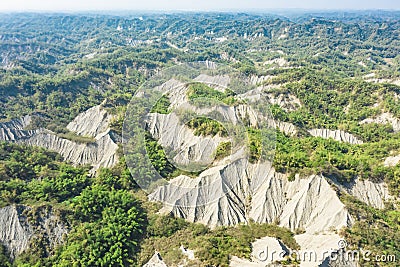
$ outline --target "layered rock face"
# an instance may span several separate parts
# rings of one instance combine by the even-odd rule
[[[325,138],[326,139],[331,138],[337,141],[346,142],[352,144],[362,144],[363,142],[364,141],[360,140],[353,135],[349,133],[339,130],[319,129],[311,129],[313,130],[309,130],[309,132],[312,136],[317,137]]]
[[[200,222],[213,227],[220,225],[234,225],[240,223],[245,223],[252,219],[257,222],[264,223],[278,222],[281,226],[293,229],[303,229],[310,233],[316,233],[331,229],[338,229],[351,224],[350,215],[324,177],[314,175],[303,179],[297,178],[293,182],[289,182],[286,175],[277,173],[269,164],[253,165],[246,165],[245,160],[238,160],[228,164],[210,168],[195,179],[184,176],[180,176],[171,181],[168,185],[161,187],[149,196],[151,200],[175,204],[165,206],[162,211],[171,213],[178,217],[182,217],[192,222]]]
[[[76,165],[83,165],[88,164],[93,166],[93,170],[103,167],[112,167],[117,163],[118,159],[116,152],[118,148],[113,134],[108,127],[111,117],[101,106],[96,106],[80,114],[68,125],[68,129],[79,135],[84,136],[94,137],[94,141],[90,143],[80,143],[60,137],[55,133],[45,129],[27,130],[23,129],[30,124],[31,117],[27,116],[4,123],[0,123],[0,140],[13,142],[42,147],[60,153],[66,161],[71,162]]]
[[[65,161],[71,162],[76,165],[83,165],[87,164],[92,165],[94,170],[96,170],[101,167],[111,167],[116,164],[117,160],[116,150],[118,149],[118,145],[114,141],[108,131],[96,137],[95,141],[91,143],[79,143],[58,137],[57,135],[52,132],[47,130],[38,131],[30,137],[25,139],[16,140],[16,142],[35,146],[43,147],[50,150],[58,152],[63,157]]]
[[[86,136],[95,137],[104,133],[108,131],[110,121],[113,117],[100,105],[91,108],[85,112],[80,114],[72,121],[67,125],[67,129],[77,134],[82,136]]]
[[[377,182],[377,183],[367,180],[362,180],[358,178],[353,181],[345,183],[340,183],[333,181],[341,190],[353,196],[369,205],[382,210],[385,206],[385,202],[390,200],[393,196],[390,196],[387,184],[383,182]]]
[[[12,260],[13,259],[30,247],[30,242],[36,238],[42,237],[49,245],[46,251],[51,251],[55,246],[63,242],[65,236],[68,232],[68,227],[50,210],[52,209],[41,208],[35,213],[40,215],[34,219],[28,217],[28,213],[32,210],[30,207],[21,205],[15,205],[11,206],[7,206],[0,209],[0,241],[6,248]]]
[[[27,116],[22,117],[19,119],[12,120],[8,122],[0,123],[0,140],[5,141],[12,141],[29,137],[33,135],[36,131],[32,130],[26,131],[22,130],[31,123],[31,116],[27,115]]]

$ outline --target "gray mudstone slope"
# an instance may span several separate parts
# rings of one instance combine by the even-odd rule
[[[291,183],[286,175],[275,171],[270,161],[252,165],[246,160],[242,158],[239,151],[237,155],[231,156],[230,160],[224,159],[214,163],[195,178],[182,175],[170,180],[167,185],[161,186],[148,196],[150,200],[163,202],[164,206],[160,212],[169,213],[192,222],[198,222],[214,227],[221,225],[235,225],[239,223],[246,223],[252,220],[262,223],[277,223],[281,226],[296,230],[301,229],[305,234],[296,235],[296,239],[303,249],[325,250],[337,246],[337,241],[341,238],[334,232],[344,227],[352,226],[353,220],[345,206],[338,197],[335,189],[331,186],[332,181],[320,175],[313,175],[301,178],[297,175]],[[380,208],[384,207],[384,202],[390,198],[385,183],[375,183],[358,179],[352,183],[340,186],[339,190],[353,195],[359,199],[375,207]],[[149,119],[149,130],[162,145],[166,144],[166,140],[172,140],[174,136],[179,149],[179,141],[173,130],[162,126],[177,122],[172,115],[152,114]],[[175,80],[171,80],[162,85],[158,89],[169,93],[172,106],[186,105],[186,108],[192,108],[198,113],[207,112],[188,106],[187,102],[184,85]],[[311,135],[354,144],[362,144],[361,140],[346,132],[323,129],[310,130]],[[183,144],[196,143],[195,158],[201,157],[209,141],[203,137],[191,138],[190,129],[185,128],[185,138]],[[234,122],[236,118],[242,118],[245,110],[249,115],[252,122],[251,109],[239,106],[221,111]],[[297,131],[296,127],[279,123],[275,124],[285,129],[286,134],[294,135]],[[223,78],[219,77],[213,79],[202,75],[198,80],[210,84]],[[318,265],[327,266],[326,259],[322,259]],[[310,263],[302,262],[301,266],[316,266]]]
[[[13,259],[29,248],[32,242],[39,238],[43,238],[49,245],[46,252],[49,252],[57,245],[63,242],[65,236],[68,232],[68,228],[65,223],[61,221],[59,217],[54,214],[50,208],[42,207],[34,213],[39,214],[37,218],[29,218],[28,213],[32,211],[32,208],[22,205],[11,205],[0,209],[0,241],[5,247],[11,258]]]
[[[92,166],[94,171],[101,167],[112,167],[117,163],[118,157],[116,153],[118,146],[116,142],[117,136],[108,127],[111,117],[101,106],[95,106],[80,114],[69,124],[67,128],[79,135],[93,137],[94,141],[90,143],[79,143],[60,137],[53,132],[45,129],[28,130],[24,130],[30,123],[31,117],[27,116],[4,123],[0,123],[0,140],[42,147],[59,153],[63,157],[65,161],[71,162],[76,165],[83,165],[88,164]]]
[[[358,139],[358,138],[351,134],[340,130],[319,129],[311,129],[313,130],[309,130],[309,132],[312,136],[316,137],[320,137],[326,139],[331,138],[337,141],[346,142],[352,144],[362,144],[363,142],[364,141]]]

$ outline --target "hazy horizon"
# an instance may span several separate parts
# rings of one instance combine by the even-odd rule
[[[292,10],[296,9],[307,10],[318,10],[322,11],[331,10],[390,10],[396,11],[400,10],[400,1],[390,0],[379,0],[363,1],[359,0],[351,1],[345,0],[329,1],[307,0],[300,1],[288,0],[283,3],[274,1],[250,0],[246,2],[237,0],[219,0],[221,1],[204,0],[200,2],[189,2],[182,0],[173,0],[168,2],[157,0],[138,1],[118,0],[111,1],[101,0],[89,0],[85,1],[79,0],[64,0],[56,1],[46,0],[42,1],[38,0],[3,0],[0,4],[0,12],[50,11],[64,12],[97,11],[259,11],[282,10]]]

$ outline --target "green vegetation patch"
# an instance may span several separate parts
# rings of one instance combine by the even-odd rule
[[[347,228],[341,233],[345,238],[348,244],[348,249],[360,250],[359,249],[371,251],[371,261],[367,261],[360,256],[360,264],[363,266],[378,266],[374,259],[374,255],[393,255],[396,257],[396,261],[400,258],[400,253],[398,246],[400,243],[400,211],[390,204],[387,204],[385,209],[382,210],[376,209],[364,203],[349,195],[346,194],[341,196],[341,200],[346,206],[350,212],[357,220],[351,228]],[[398,266],[398,262],[386,261],[383,266]]]
[[[230,155],[231,154],[232,144],[232,143],[228,141],[229,142],[223,142],[219,143],[219,144],[216,149],[215,155],[215,159],[217,160],[222,159]]]
[[[170,178],[171,177],[173,173],[177,171],[176,167],[172,164],[170,163],[164,150],[162,146],[148,133],[145,138],[146,144],[146,148],[147,154],[152,164],[158,173],[160,173],[162,177],[166,178]]]
[[[77,143],[84,143],[82,144],[92,143],[96,141],[94,137],[88,136],[82,136],[77,134],[73,132],[67,131],[69,132],[62,133],[58,133],[57,136],[59,136],[61,138],[67,139],[71,141],[73,141]]]
[[[278,131],[276,152],[273,164],[277,171],[281,172],[296,173],[307,175],[313,173],[323,174],[327,176],[334,176],[345,181],[350,181],[357,177],[364,179],[369,179],[375,181],[385,181],[389,183],[392,192],[398,192],[398,188],[395,186],[399,184],[398,171],[398,167],[383,167],[383,159],[388,156],[390,151],[397,150],[400,148],[399,142],[395,139],[387,140],[381,140],[380,142],[357,145],[336,141],[332,139],[325,139],[317,137],[291,138]]]
[[[154,214],[149,218],[150,224],[147,231],[148,236],[142,244],[139,260],[139,265],[147,262],[150,257],[154,254],[154,250],[159,251],[167,265],[176,265],[185,257],[179,250],[180,245],[195,251],[195,255],[197,259],[193,264],[204,266],[229,266],[229,260],[232,255],[244,258],[250,258],[251,250],[251,243],[257,239],[262,237],[269,236],[278,238],[291,249],[300,249],[294,238],[294,234],[289,230],[275,225],[252,223],[248,225],[240,225],[233,227],[219,227],[213,230],[203,225],[188,223],[181,219],[177,219],[167,216],[162,216]]]
[[[192,83],[188,85],[187,95],[190,101],[191,100],[195,100],[200,98],[210,100],[216,100],[216,101],[225,103],[227,105],[233,105],[239,102],[234,98],[235,94],[232,90],[227,89],[223,92],[214,89],[202,83]]]
[[[171,104],[169,99],[168,96],[164,95],[156,102],[156,104],[152,107],[151,112],[151,113],[168,114],[172,111],[169,110],[169,108]]]
[[[34,204],[41,201],[49,201],[62,202],[79,194],[89,183],[88,172],[88,168],[80,167],[73,167],[65,163],[61,162],[61,158],[57,153],[49,152],[42,148],[23,146],[7,143],[0,143],[0,192],[1,198],[0,205],[3,206],[11,204]]]
[[[212,119],[205,117],[198,117],[190,120],[187,124],[188,127],[194,130],[194,135],[199,136],[215,136],[219,134],[220,136],[224,137],[228,136],[228,133],[224,127],[221,123]]]
[[[84,190],[78,197],[74,198],[71,205],[77,219],[76,225],[69,235],[67,243],[58,250],[56,256],[52,259],[54,266],[69,266],[73,265],[86,266],[126,266],[135,262],[135,255],[138,251],[139,247],[139,243],[143,236],[146,215],[137,199],[129,192],[125,190],[110,190],[106,186],[94,185]]]
[[[260,130],[248,127],[247,129],[249,146],[249,160],[252,164],[253,163],[257,162],[261,157],[262,153],[262,141],[261,132]]]

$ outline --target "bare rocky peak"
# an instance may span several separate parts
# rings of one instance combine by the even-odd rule
[[[61,138],[52,132],[45,130],[36,133],[29,138],[26,139],[16,140],[16,142],[35,146],[43,147],[50,150],[58,152],[63,157],[65,161],[71,162],[76,165],[85,165],[87,164],[92,165],[94,170],[96,170],[101,167],[112,167],[118,162],[118,158],[116,154],[118,147],[108,132],[107,132],[102,135],[97,136],[95,141],[91,143],[78,143],[67,139]]]
[[[189,129],[174,113],[168,114],[158,114],[154,113],[149,116],[148,128],[153,137],[165,148],[169,148],[177,152],[173,159],[173,161],[181,165],[186,165],[192,162],[209,165],[213,160],[213,155],[219,143],[223,141],[229,140],[218,135],[214,136],[207,136],[203,137],[194,135],[193,130]]]
[[[174,108],[181,105],[183,103],[187,103],[188,99],[186,94],[187,90],[187,88],[186,84],[174,79],[172,79],[153,89],[160,91],[161,92],[162,92],[168,96],[172,107]],[[139,91],[138,95],[136,96],[140,96],[141,92]]]
[[[113,116],[108,113],[100,104],[91,108],[84,112],[79,114],[76,118],[67,125],[67,129],[77,134],[82,136],[86,136],[95,137],[107,131],[109,127],[109,124]]]
[[[310,233],[315,233],[331,229],[338,229],[351,224],[350,215],[324,177],[320,176],[313,176],[289,182],[286,175],[277,173],[269,164],[251,165],[240,159],[225,165],[213,167],[201,173],[199,177],[194,179],[186,176],[181,176],[171,181],[168,185],[161,187],[148,197],[152,200],[176,204],[174,205],[166,205],[162,211],[172,213],[176,216],[184,218],[192,222],[200,222],[213,227],[220,225],[234,225],[240,223],[245,223],[252,219],[257,222],[264,223],[278,222],[282,226],[293,230],[303,229]],[[195,205],[198,203],[206,203],[203,205]]]

